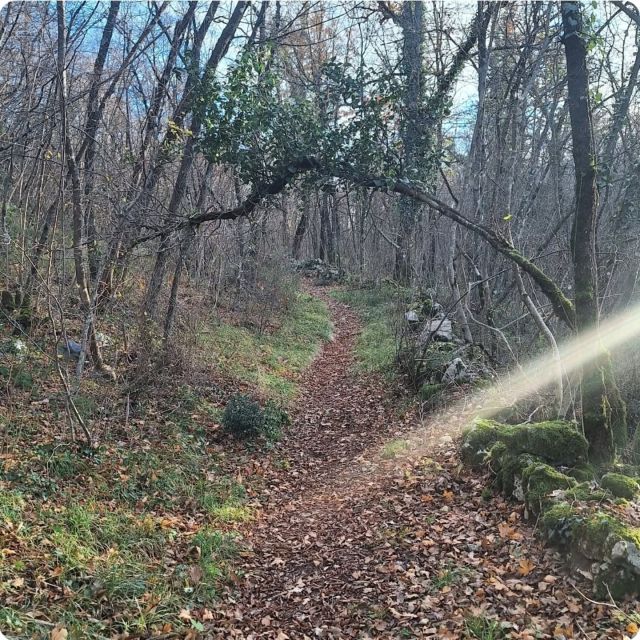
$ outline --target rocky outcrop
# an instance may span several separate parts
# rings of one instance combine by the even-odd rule
[[[296,270],[308,277],[315,279],[316,284],[326,285],[343,282],[345,278],[345,271],[329,264],[320,259],[310,259],[296,265]]]
[[[463,436],[461,452],[465,463],[476,468],[486,466],[491,470],[496,487],[508,497],[524,502],[526,516],[538,523],[541,533],[548,542],[565,550],[574,570],[593,579],[596,595],[604,597],[610,594],[615,598],[640,594],[640,529],[624,523],[614,511],[614,501],[621,498],[636,499],[640,486],[635,478],[615,470],[599,477],[593,468],[586,464],[588,448],[587,442],[574,423],[555,421],[522,425],[508,425],[486,419],[476,419]]]

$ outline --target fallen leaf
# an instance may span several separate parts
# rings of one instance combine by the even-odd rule
[[[518,570],[518,574],[523,577],[529,575],[535,566],[531,560],[524,558],[520,560]]]
[[[199,583],[202,579],[204,574],[200,566],[198,565],[193,565],[189,567],[188,572],[189,581],[194,585]]]

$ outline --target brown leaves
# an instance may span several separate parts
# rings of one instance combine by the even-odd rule
[[[202,570],[199,565],[191,565],[188,570],[188,577],[191,584],[196,585],[201,581],[204,575]]]
[[[519,575],[524,577],[529,575],[535,568],[535,565],[529,559],[523,558],[519,562],[518,571],[517,571]]]
[[[498,531],[501,538],[512,541],[520,541],[523,539],[523,535],[516,529],[505,522],[498,524]]]

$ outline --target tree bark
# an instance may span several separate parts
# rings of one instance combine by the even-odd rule
[[[93,313],[92,302],[89,290],[89,281],[86,268],[86,261],[84,237],[84,219],[82,205],[82,193],[78,168],[74,151],[68,130],[66,98],[67,94],[66,69],[66,24],[64,2],[57,1],[57,45],[58,85],[62,134],[67,167],[71,180],[73,252],[76,282],[82,308],[90,317]],[[99,345],[96,337],[95,324],[92,320],[89,327],[89,345],[94,364],[97,370],[111,378],[115,378],[115,372],[104,363]]]
[[[566,1],[561,4],[563,28],[563,39],[567,69],[568,99],[574,160],[576,201],[571,243],[574,272],[576,328],[578,332],[585,332],[597,326],[599,321],[596,250],[596,228],[598,201],[596,177],[596,153],[591,116],[586,42],[580,2]],[[600,357],[582,369],[582,419],[585,436],[589,442],[591,459],[598,461],[611,460],[615,454],[614,440],[619,443],[626,435],[625,408],[615,383],[610,357],[599,344],[584,347],[602,351]]]

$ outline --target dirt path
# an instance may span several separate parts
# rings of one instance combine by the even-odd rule
[[[432,454],[437,461],[423,459],[411,461],[380,458],[380,444],[400,436],[418,423],[415,413],[400,414],[398,401],[381,377],[354,375],[354,344],[361,325],[353,311],[319,292],[330,306],[334,324],[334,335],[302,380],[302,392],[294,422],[277,455],[286,456],[288,463],[265,470],[260,515],[244,532],[247,548],[241,560],[238,584],[226,594],[207,633],[210,638],[465,638],[620,638],[624,627],[611,608],[588,603],[569,583],[556,556],[538,543],[516,504],[482,498],[483,479],[461,473],[452,445],[437,446]],[[503,637],[490,629],[493,619],[509,624]],[[575,585],[586,593],[586,583]]]

